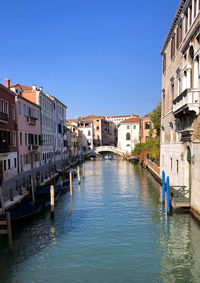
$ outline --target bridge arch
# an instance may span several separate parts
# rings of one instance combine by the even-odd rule
[[[126,155],[126,151],[123,150],[119,148],[112,146],[101,146],[94,148],[95,153],[98,154],[105,152],[109,152],[120,155],[120,156],[124,156]]]

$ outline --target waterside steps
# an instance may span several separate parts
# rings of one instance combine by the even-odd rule
[[[189,189],[185,186],[170,186],[171,204],[173,210],[180,209],[190,209],[191,203],[191,190]]]

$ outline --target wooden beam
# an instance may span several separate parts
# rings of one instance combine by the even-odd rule
[[[4,235],[2,234],[8,234],[8,231],[6,230],[0,230],[0,234]]]

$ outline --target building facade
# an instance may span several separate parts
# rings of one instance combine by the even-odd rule
[[[37,88],[36,85],[30,86],[22,85],[23,92],[23,96],[32,102],[40,106],[41,110],[41,121],[42,143],[41,165],[43,165],[48,164],[53,161],[54,151],[54,125],[53,121],[54,105],[53,101],[48,93],[46,95],[43,91],[43,87]]]
[[[160,166],[170,178],[170,185],[185,186],[191,189],[191,206],[194,211],[200,213],[200,193],[199,195],[200,181],[199,167],[200,161],[200,118],[199,114],[200,76],[200,66],[199,62],[200,50],[200,3],[196,0],[189,1],[181,0],[172,23],[161,51],[163,63],[162,86],[161,144]]]
[[[87,119],[87,117],[79,117],[78,122],[77,121],[78,128],[81,132],[82,140],[82,146],[83,150],[93,149],[94,145],[94,128],[93,121],[91,119]]]
[[[7,88],[9,84],[9,80],[6,80],[6,88],[4,85],[0,84],[0,182],[4,181],[17,174],[18,172],[18,157],[17,150],[18,146],[17,131],[16,115],[15,102],[15,94]]]
[[[140,123],[140,142],[143,143],[145,143],[149,138],[151,134],[153,139],[154,138],[156,137],[156,129],[155,131],[154,126],[150,118],[150,115],[149,114],[145,115],[145,116],[141,118]]]
[[[56,97],[52,96],[51,97],[54,103],[53,126],[54,124],[54,159],[55,161],[66,160],[69,153],[67,145],[67,140],[66,121],[66,112],[67,106],[66,106],[59,100]]]
[[[33,169],[41,166],[40,160],[41,158],[41,115],[40,106],[30,101],[23,96],[23,90],[19,84],[10,85],[10,89],[16,94],[15,98],[16,118],[17,127],[18,159],[18,164],[19,168],[18,169],[19,173]]]
[[[118,131],[118,147],[120,148],[128,153],[130,153],[137,143],[139,143],[140,139],[140,118],[138,117],[134,117],[136,118],[130,118],[126,120],[124,120],[119,124]]]

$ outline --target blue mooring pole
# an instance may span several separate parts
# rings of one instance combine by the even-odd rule
[[[166,172],[162,171],[162,203],[166,202],[165,201],[165,173]]]
[[[167,213],[170,214],[171,205],[170,204],[170,191],[169,180],[169,176],[167,176]]]

